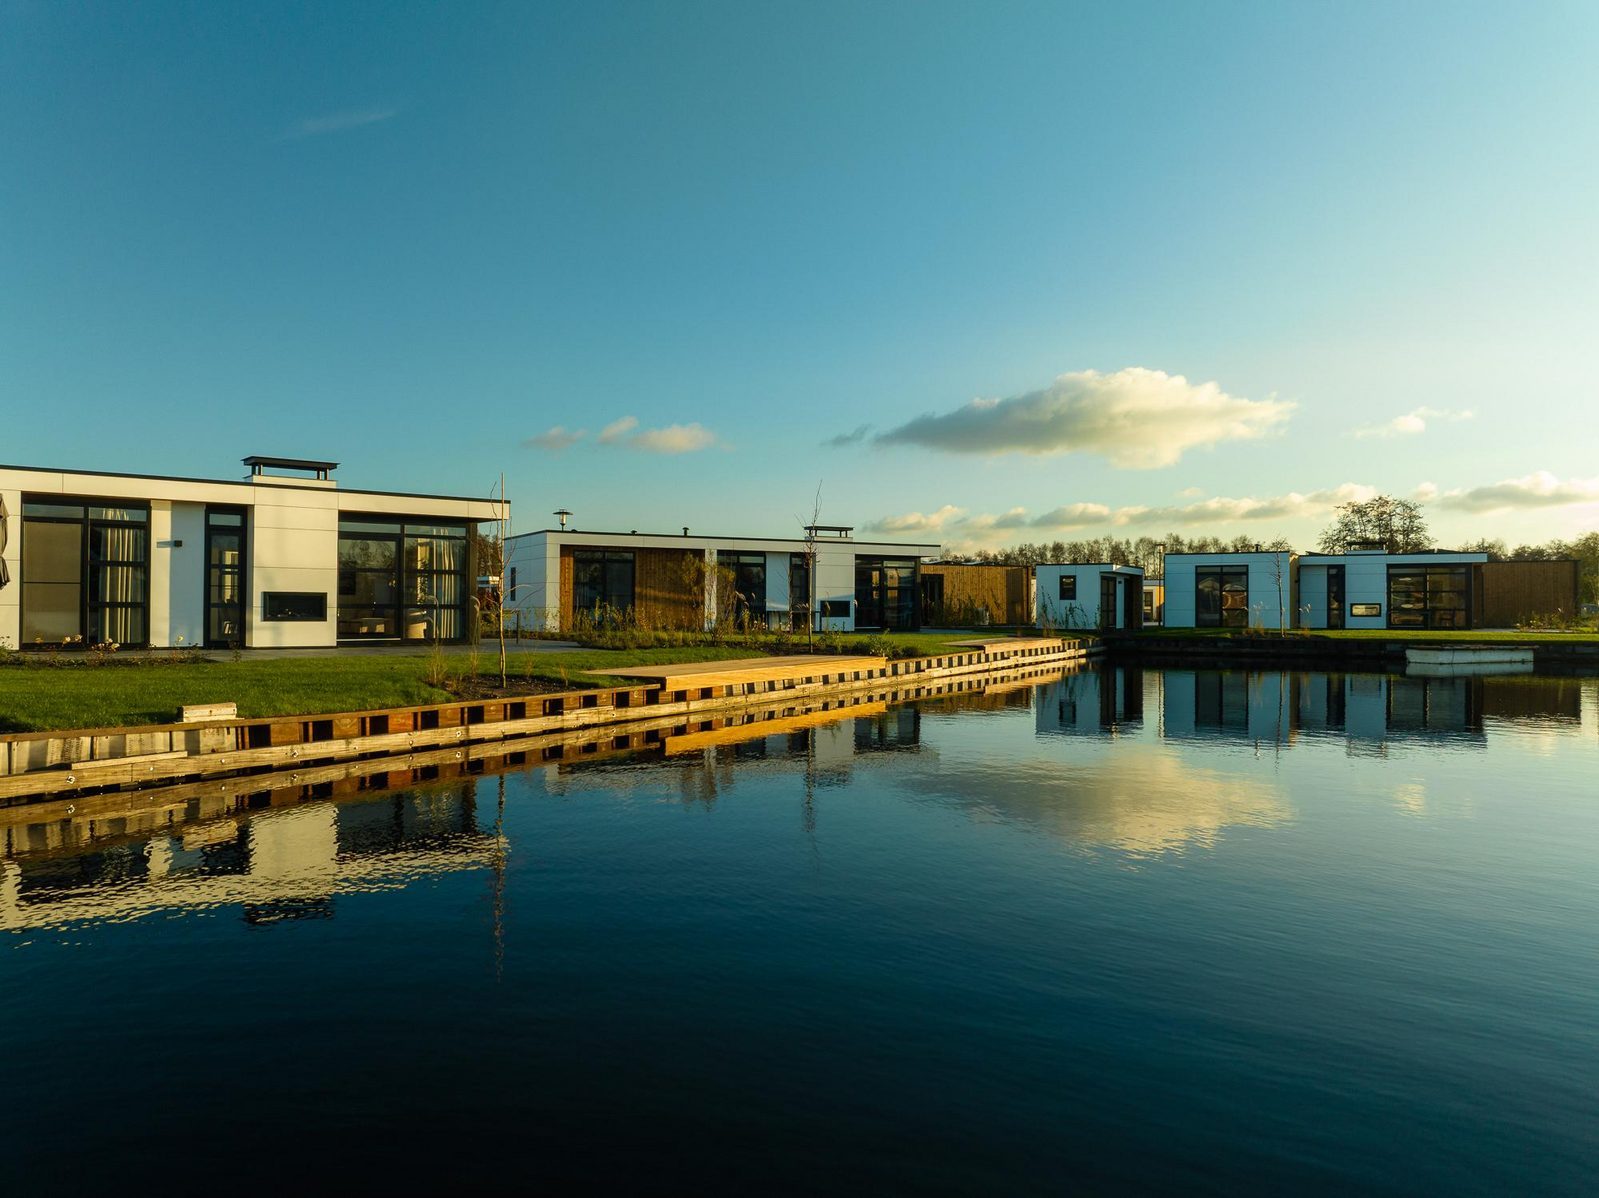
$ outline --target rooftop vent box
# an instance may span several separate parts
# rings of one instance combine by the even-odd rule
[[[330,474],[338,467],[338,462],[253,455],[241,459],[249,470],[249,481],[260,484],[279,484],[320,487],[332,487],[336,485]]]

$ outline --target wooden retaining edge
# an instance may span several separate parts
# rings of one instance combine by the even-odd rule
[[[292,805],[303,801],[351,799],[376,790],[398,789],[536,765],[570,765],[667,748],[675,738],[686,739],[692,749],[712,735],[725,732],[730,740],[752,739],[787,729],[792,721],[813,718],[846,718],[865,709],[874,713],[891,704],[931,698],[1003,694],[1058,675],[1059,666],[1052,663],[926,684],[859,689],[853,694],[814,698],[797,704],[784,699],[755,704],[717,717],[686,720],[677,715],[634,721],[625,730],[593,728],[558,734],[536,734],[430,750],[301,766],[293,770],[235,776],[155,788],[47,798],[0,808],[0,854],[7,858],[76,851],[86,843],[108,843],[160,834],[193,836],[259,808]]]
[[[362,755],[407,753],[447,745],[501,740],[507,737],[623,724],[658,716],[684,716],[704,711],[895,683],[915,684],[1024,666],[1066,665],[1087,657],[1081,643],[1054,642],[1054,646],[1005,652],[965,653],[889,662],[879,669],[852,671],[849,679],[818,670],[818,681],[752,694],[739,687],[700,688],[692,698],[683,690],[666,693],[643,686],[494,700],[470,701],[391,710],[135,728],[12,734],[0,740],[9,751],[9,772],[0,772],[0,802],[89,788],[152,784],[252,770],[277,769]],[[256,740],[270,742],[254,747],[228,749],[227,744]],[[405,731],[387,731],[394,721],[413,725]],[[542,708],[546,714],[526,716],[528,708]],[[434,727],[419,727],[431,712]]]

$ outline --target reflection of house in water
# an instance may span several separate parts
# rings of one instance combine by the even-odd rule
[[[1035,726],[1038,734],[1113,734],[1142,727],[1145,683],[1143,670],[1138,667],[1101,665],[1094,668],[1067,674],[1058,680],[1039,687]]]
[[[24,844],[0,865],[0,929],[58,926],[79,921],[124,920],[163,910],[237,909],[251,922],[331,917],[336,895],[400,888],[419,877],[492,866],[496,859],[496,836],[478,830],[472,782],[432,791],[407,791],[345,803],[317,802],[260,811],[240,820],[228,818],[73,848],[29,852]]]
[[[1163,734],[1173,738],[1220,736],[1255,742],[1290,744],[1301,734],[1344,737],[1352,749],[1371,749],[1407,739],[1452,738],[1464,744],[1480,744],[1485,738],[1485,720],[1580,722],[1581,684],[1572,679],[1534,677],[1433,677],[1315,672],[1254,672],[1207,670],[1166,670],[1162,676]]]

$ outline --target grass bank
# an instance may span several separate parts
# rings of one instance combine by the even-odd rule
[[[274,659],[207,660],[117,659],[103,663],[24,660],[0,667],[0,732],[120,726],[174,721],[184,704],[237,702],[241,717],[306,714],[446,702],[453,697],[447,687],[473,674],[473,658],[462,652],[437,660],[425,654]],[[552,683],[574,688],[602,685],[608,680],[588,676],[585,671],[632,664],[662,664],[747,656],[745,650],[696,648],[672,650],[574,651],[516,654],[511,661],[510,677],[514,683],[547,689]],[[477,673],[498,678],[496,660],[485,652],[476,659]]]
[[[310,714],[445,702],[456,696],[451,691],[474,677],[498,683],[497,651],[485,644],[475,658],[468,652],[266,658],[210,659],[194,654],[96,657],[76,654],[48,657],[10,652],[0,662],[0,733],[174,722],[185,704],[236,702],[241,718]],[[625,680],[602,674],[607,667],[735,659],[778,650],[766,636],[759,646],[743,641],[646,648],[595,648],[511,654],[508,676],[513,687],[535,691],[625,684]],[[886,645],[908,656],[938,654],[970,634],[953,632],[841,637],[828,643],[833,652],[882,653]],[[804,653],[802,641],[787,647],[788,652]]]

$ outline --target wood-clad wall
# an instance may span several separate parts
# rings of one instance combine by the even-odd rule
[[[918,568],[922,578],[943,577],[942,609],[947,618],[959,623],[969,622],[970,616],[963,614],[972,610],[987,610],[991,623],[1001,625],[1026,625],[1032,622],[1030,595],[1030,571],[1024,566],[924,564]],[[939,620],[939,611],[923,612],[923,619]]]
[[[630,551],[634,558],[634,617],[643,628],[699,629],[704,627],[703,553],[697,550],[640,548]],[[562,546],[560,552],[560,571],[559,588],[562,629],[571,629],[574,616],[574,551],[583,547]]]
[[[1478,626],[1488,628],[1509,628],[1535,615],[1544,615],[1558,611],[1572,617],[1578,610],[1579,563],[1573,560],[1551,561],[1503,561],[1482,563],[1478,577]]]
[[[639,549],[635,558],[635,608],[640,624],[653,628],[703,629],[705,622],[703,551],[664,549]]]

